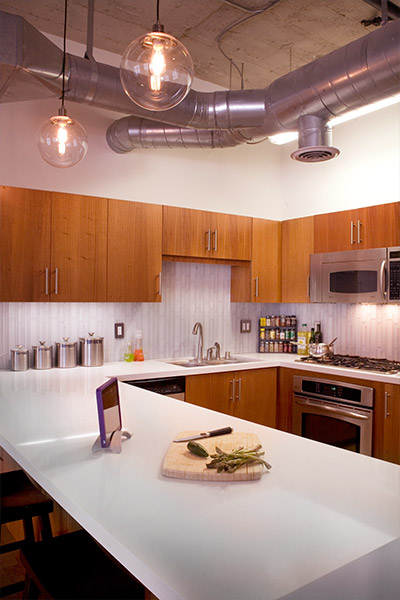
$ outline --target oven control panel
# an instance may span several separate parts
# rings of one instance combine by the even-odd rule
[[[374,389],[364,386],[360,386],[331,380],[327,380],[294,376],[293,381],[293,390],[295,393],[322,399],[328,399],[335,400],[361,406],[372,407]]]

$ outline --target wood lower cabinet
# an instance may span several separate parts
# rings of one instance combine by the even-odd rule
[[[261,219],[253,219],[252,228],[252,260],[250,264],[232,266],[231,273],[231,302],[253,302],[258,303],[281,302],[281,254],[282,226],[281,222]]]
[[[310,255],[314,252],[314,217],[299,218],[282,222],[282,289],[281,302],[300,302],[304,303],[309,302]]]
[[[186,401],[196,405],[274,428],[276,423],[276,400],[277,368],[256,369],[222,373],[217,373],[202,375],[195,375],[186,377]]]
[[[375,392],[374,431],[374,449],[373,453],[374,457],[398,464],[400,464],[400,386],[392,384],[374,384]]]
[[[163,206],[163,231],[162,254],[168,256],[218,259],[231,260],[251,260],[251,218],[233,215],[167,206]]]
[[[1,234],[0,299],[7,302],[54,301],[59,302],[74,301],[90,302],[106,300],[107,236],[107,199],[76,195],[6,187],[2,186],[1,190],[0,205],[0,222]]]
[[[107,300],[111,302],[160,302],[162,290],[161,272],[162,268],[161,242],[162,236],[162,206],[149,204],[109,199],[108,229],[108,257]]]
[[[400,202],[395,202],[352,210],[318,215],[314,216],[314,249],[315,253],[396,246],[400,244]]]

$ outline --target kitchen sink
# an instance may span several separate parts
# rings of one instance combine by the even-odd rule
[[[198,361],[192,358],[190,359],[181,359],[170,361],[164,361],[170,364],[177,366],[190,367],[199,367],[220,365],[231,364],[236,364],[252,362],[257,362],[257,359],[251,359],[243,357],[237,356],[239,357],[222,358],[218,359],[215,358],[211,359],[203,359],[202,361]]]

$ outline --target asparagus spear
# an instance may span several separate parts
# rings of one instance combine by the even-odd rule
[[[243,447],[239,447],[231,452],[227,453],[216,447],[216,453],[209,456],[212,458],[211,462],[206,464],[207,468],[213,468],[217,469],[217,472],[233,472],[246,464],[257,463],[263,464],[267,470],[271,469],[271,465],[260,457],[265,454],[264,451],[260,451],[262,447],[261,444],[251,449],[244,449]]]

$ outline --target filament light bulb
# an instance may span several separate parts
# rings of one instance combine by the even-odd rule
[[[50,165],[61,168],[67,168],[73,166],[81,161],[86,154],[88,148],[87,135],[85,130],[79,122],[66,115],[56,115],[45,121],[38,130],[37,140],[39,151],[43,159]]]
[[[125,91],[132,101],[143,108],[154,111],[160,111],[172,108],[184,99],[191,87],[194,74],[193,64],[190,56],[184,45],[173,36],[157,30],[146,34],[134,40],[127,48],[122,56],[120,70],[120,79]]]

